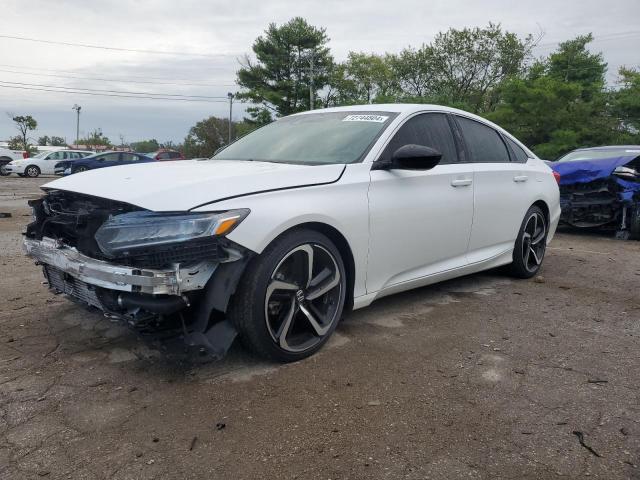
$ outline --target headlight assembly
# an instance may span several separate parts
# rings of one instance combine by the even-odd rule
[[[115,256],[119,253],[134,248],[156,246],[199,238],[225,235],[231,232],[249,213],[248,208],[224,212],[212,213],[178,213],[132,212],[110,217],[96,232],[95,239],[103,253],[108,256]]]

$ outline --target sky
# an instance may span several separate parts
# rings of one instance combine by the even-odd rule
[[[236,92],[235,74],[239,67],[239,58],[250,52],[252,43],[272,21],[280,25],[295,16],[302,16],[311,24],[326,28],[335,60],[344,60],[349,51],[381,53],[399,51],[408,46],[417,47],[432,40],[437,33],[452,28],[484,26],[489,22],[500,23],[504,29],[522,36],[545,33],[533,55],[542,57],[554,50],[560,42],[591,31],[595,37],[590,50],[602,52],[610,67],[608,81],[614,85],[619,66],[640,67],[640,0],[542,0],[523,2],[511,0],[423,0],[365,1],[247,0],[225,1],[179,0],[3,0],[0,28],[0,141],[17,133],[8,114],[31,115],[39,122],[34,138],[44,135],[65,137],[70,143],[75,139],[76,119],[73,104],[81,105],[80,136],[98,128],[115,143],[155,138],[159,141],[181,142],[195,122],[212,115],[226,117],[229,111],[227,92]],[[93,96],[45,91],[50,86],[104,90],[148,93],[212,97],[194,102]],[[11,36],[50,41],[104,46],[112,49],[95,49],[6,38]],[[244,112],[243,105],[235,104],[233,120],[241,120]],[[147,50],[143,52],[132,52],[125,49]]]

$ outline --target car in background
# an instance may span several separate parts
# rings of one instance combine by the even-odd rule
[[[60,162],[55,165],[55,173],[59,175],[69,175],[95,169],[131,164],[154,162],[154,159],[138,153],[122,152],[102,152],[104,153],[94,154],[80,160],[74,161],[66,161]]]
[[[59,150],[51,152],[42,152],[32,157],[12,161],[5,167],[5,171],[9,174],[14,173],[23,177],[25,176],[33,178],[37,177],[42,174],[45,175],[50,175],[54,174],[55,165],[62,160],[66,160],[70,162],[78,160],[93,154],[92,152],[79,150]]]
[[[7,148],[0,147],[0,176],[8,176],[11,172],[6,171],[6,165],[13,161],[20,160],[28,156],[27,152],[23,151],[15,150],[11,150]]]
[[[625,145],[621,146],[606,146],[577,149],[550,163],[550,167],[560,176],[561,207],[562,211],[561,222],[570,226],[582,228],[606,228],[616,230],[616,236],[623,239],[632,238],[640,239],[640,145]]]
[[[186,158],[179,152],[174,150],[166,149],[161,149],[155,152],[145,153],[144,155],[152,158],[159,161],[184,160]]]

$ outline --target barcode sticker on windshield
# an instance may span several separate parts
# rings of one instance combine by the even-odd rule
[[[355,122],[368,122],[383,123],[390,117],[379,115],[372,115],[361,114],[357,115],[349,115],[345,117],[342,121]]]

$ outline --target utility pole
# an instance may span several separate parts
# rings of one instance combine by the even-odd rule
[[[314,93],[313,89],[314,81],[314,52],[312,51],[310,56],[309,63],[309,94],[310,110],[314,110]]]
[[[229,92],[227,95],[229,99],[229,123],[228,140],[228,144],[230,144],[232,140],[232,107],[234,95],[233,93]]]
[[[78,144],[79,138],[79,122],[80,116],[81,106],[77,104],[73,104],[75,105],[71,109],[76,110],[77,114],[76,131],[76,145]]]

